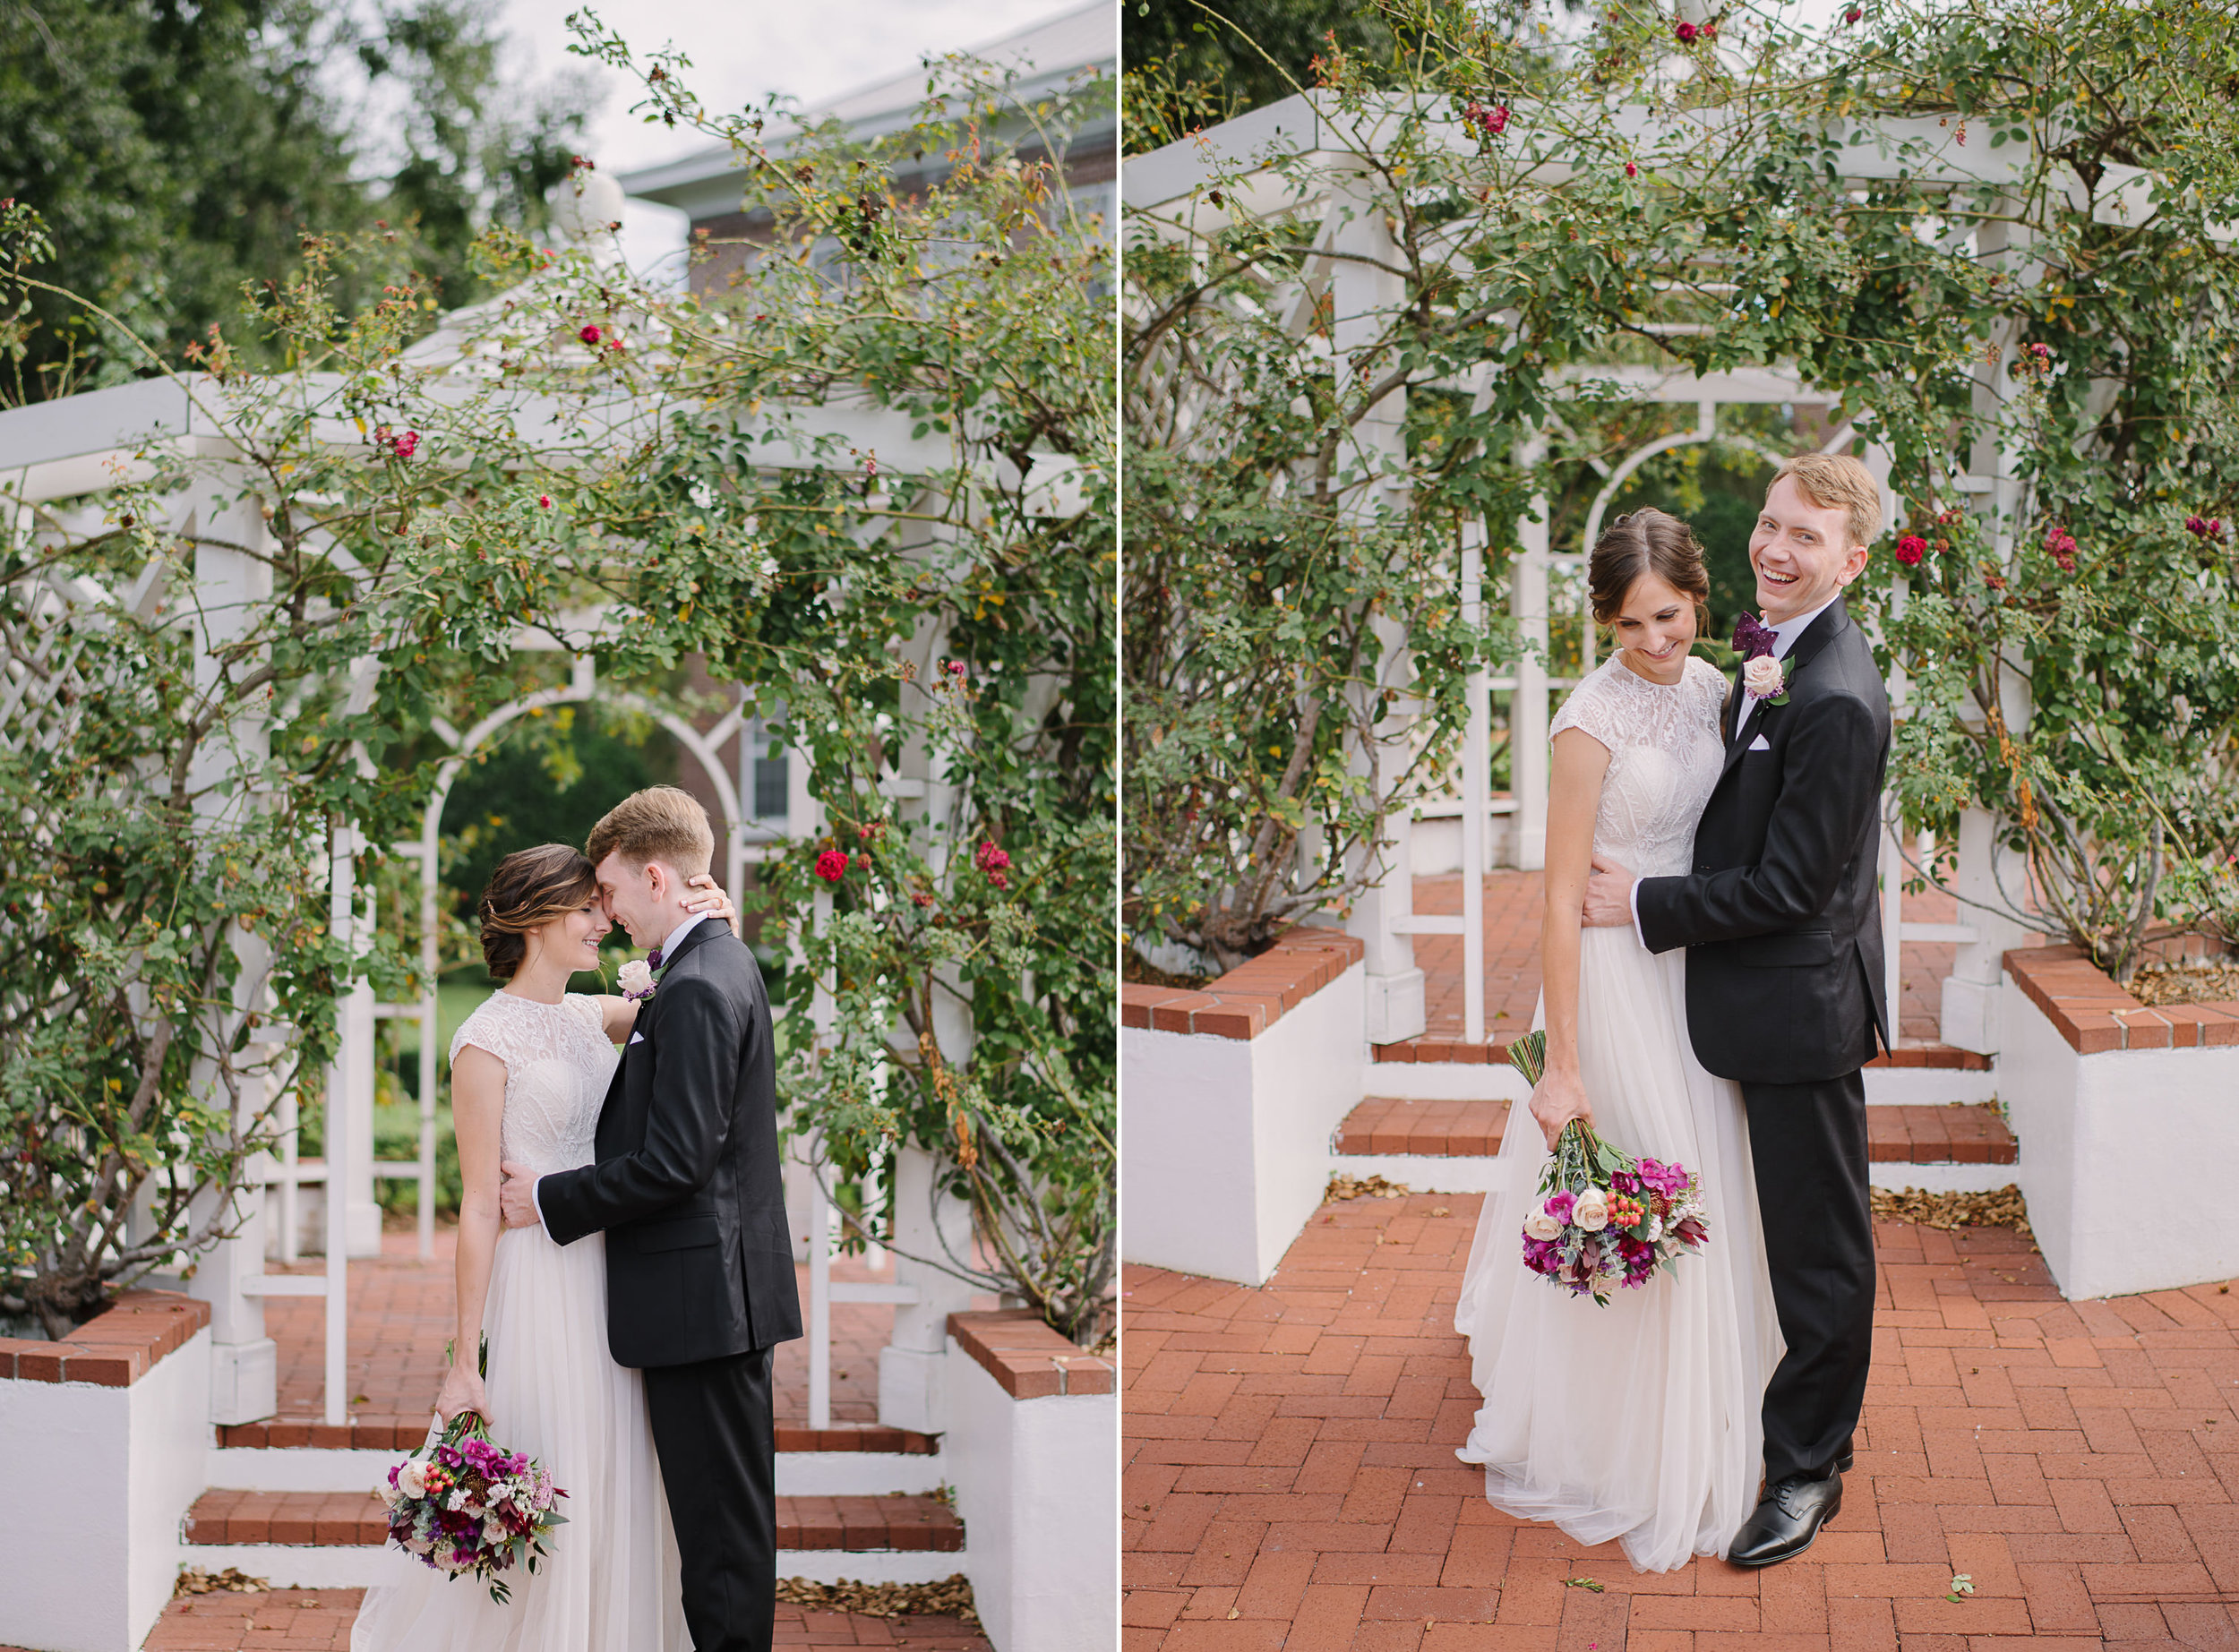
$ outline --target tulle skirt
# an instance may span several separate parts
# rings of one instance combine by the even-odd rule
[[[1763,1455],[1760,1402],[1782,1348],[1771,1298],[1743,1103],[1736,1083],[1710,1075],[1695,1059],[1686,1032],[1684,951],[1649,954],[1630,928],[1589,928],[1581,934],[1580,1071],[1599,1133],[1629,1154],[1682,1163],[1699,1177],[1711,1229],[1704,1247],[1637,1289],[1617,1289],[1605,1308],[1528,1271],[1521,1262],[1522,1226],[1547,1154],[1542,1135],[1523,1103],[1514,1106],[1475,1236],[1455,1315],[1483,1403],[1458,1457],[1485,1466],[1488,1500],[1515,1517],[1551,1521],[1585,1545],[1617,1539],[1636,1571],[1671,1571],[1698,1554],[1722,1554],[1754,1505]]]
[[[474,1577],[449,1578],[391,1546],[383,1549],[379,1580],[367,1592],[350,1637],[351,1652],[684,1652],[691,1646],[682,1612],[676,1548],[639,1372],[614,1365],[607,1347],[604,1236],[593,1235],[564,1248],[531,1226],[505,1231],[497,1242],[484,1321],[489,1348],[485,1380],[494,1442],[539,1459],[570,1494],[557,1505],[568,1519],[547,1540],[547,1555],[532,1575],[518,1568],[505,1575],[512,1598],[500,1606]]]

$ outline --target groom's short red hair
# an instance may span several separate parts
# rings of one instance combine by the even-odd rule
[[[611,853],[619,853],[625,862],[639,867],[659,860],[688,878],[709,870],[714,837],[705,809],[689,793],[676,787],[655,786],[630,795],[600,819],[590,833],[584,853],[596,867]]]
[[[1848,512],[1851,544],[1871,546],[1882,530],[1881,491],[1870,470],[1859,460],[1848,455],[1812,454],[1789,458],[1780,466],[1767,491],[1783,478],[1791,478],[1811,505],[1821,509],[1840,509]]]

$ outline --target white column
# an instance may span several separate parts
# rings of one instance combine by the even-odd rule
[[[347,1187],[348,1254],[353,1257],[378,1257],[382,1248],[382,1215],[376,1195],[373,1168],[376,1087],[376,997],[370,983],[361,979],[353,982],[337,1007],[341,1019],[350,1134],[349,1177]]]
[[[323,1421],[332,1426],[347,1422],[347,1268],[353,1227],[349,1213],[356,1186],[357,1131],[352,1111],[354,1049],[349,1033],[351,989],[338,995],[338,1045],[326,1075],[323,1145],[326,1168]],[[330,862],[330,930],[345,947],[355,946],[355,856],[358,836],[354,827],[343,826],[334,829]]]
[[[970,1205],[952,1194],[933,1193],[938,1166],[932,1155],[922,1148],[905,1145],[895,1154],[895,1284],[916,1289],[917,1301],[896,1306],[891,1340],[879,1354],[879,1421],[883,1425],[935,1434],[947,1429],[947,1318],[971,1306],[972,1285],[909,1255],[941,1258],[952,1255],[968,1263],[973,1254]]]
[[[271,1416],[276,1409],[276,1346],[266,1334],[262,1298],[240,1286],[263,1271],[265,1190],[256,1185],[242,1189],[233,1205],[241,1219],[238,1233],[195,1260],[185,1288],[212,1306],[211,1422],[244,1423]],[[196,650],[194,681],[199,693],[210,693],[222,676],[214,651],[240,637],[254,624],[253,607],[270,597],[270,567],[249,553],[262,547],[267,534],[256,500],[233,497],[246,483],[244,475],[229,467],[210,475],[182,525],[197,534],[194,565]],[[215,789],[239,764],[263,760],[269,738],[264,718],[247,711],[206,740],[193,764],[190,781],[202,798],[197,812],[213,823],[227,810],[248,807],[248,788],[236,788],[229,798]],[[245,987],[260,981],[268,951],[262,939],[236,930],[234,939]],[[243,1084],[236,1113],[242,1128],[253,1128],[270,1097],[261,1079]],[[192,1219],[198,1227],[215,1212],[218,1201],[207,1194],[196,1202]],[[253,1060],[268,1047],[252,1047],[243,1057]]]
[[[1427,1023],[1425,982],[1406,927],[1412,919],[1411,820],[1403,808],[1386,816],[1382,842],[1355,851],[1352,869],[1368,886],[1356,900],[1345,927],[1365,942],[1366,1034],[1370,1043],[1393,1043],[1421,1035]],[[1353,255],[1327,263],[1334,362],[1341,384],[1388,370],[1388,361],[1376,361],[1356,370],[1355,356],[1378,344],[1406,293],[1402,278],[1391,272],[1395,255],[1385,211],[1365,184],[1338,191],[1324,230],[1332,248]],[[1386,465],[1404,459],[1405,393],[1397,389],[1360,416],[1340,462],[1344,469],[1362,471],[1346,501],[1346,515],[1365,526],[1405,506],[1404,481],[1385,479]],[[1369,694],[1398,689],[1399,699],[1361,708],[1374,717],[1377,739],[1385,745],[1378,768],[1383,777],[1409,757],[1407,740],[1415,715],[1410,703],[1413,674],[1402,627],[1381,615],[1374,621],[1378,654]],[[1367,772],[1368,753],[1354,754],[1355,772]]]
[[[2011,825],[1983,809],[1969,808],[1961,814],[1954,886],[1961,900],[1958,920],[1976,930],[1977,939],[1957,946],[1952,973],[1942,989],[1941,1035],[1945,1044],[1993,1055],[2001,1048],[2000,1012],[2003,953],[2021,943],[2028,931],[1998,912],[2027,901],[2026,859],[2003,842]],[[1997,358],[1977,362],[1970,408],[1979,424],[1969,456],[1970,474],[1988,480],[1995,556],[2005,567],[2013,561],[2018,515],[2024,493],[2020,451],[2002,422],[2020,336],[2018,324],[2006,323],[1999,336]],[[2015,278],[2028,281],[2040,270],[2027,228],[1986,221],[1977,226],[1978,253]],[[2009,738],[2020,739],[2031,719],[2028,683],[2019,673],[2000,663],[1992,691]],[[1991,707],[1977,706],[1986,727]]]
[[[1483,904],[1489,803],[1489,694],[1487,673],[1481,668],[1468,674],[1469,706],[1463,740],[1461,847],[1464,981],[1464,1040],[1480,1044],[1486,1036],[1485,1019]],[[1473,518],[1464,525],[1462,554],[1461,603],[1463,625],[1469,633],[1481,631],[1483,621],[1482,587],[1485,532],[1482,518]]]
[[[1945,1045],[1985,1054],[1996,1054],[2001,1047],[1999,1014],[2003,953],[2024,944],[2029,932],[2006,918],[1969,903],[1980,902],[2000,908],[2018,903],[2026,889],[2026,860],[1999,842],[2006,826],[1986,810],[1970,808],[1961,813],[1954,887],[1960,899],[1958,921],[1974,930],[1977,939],[1956,946],[1952,972],[1943,984],[1940,1033]]]

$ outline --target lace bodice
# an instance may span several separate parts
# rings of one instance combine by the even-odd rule
[[[568,993],[560,1004],[545,1004],[502,990],[488,997],[457,1030],[449,1050],[452,1061],[467,1044],[485,1050],[503,1062],[507,1073],[501,1134],[502,1158],[544,1174],[592,1163],[596,1126],[619,1054],[603,1034],[601,1002],[593,996]]]
[[[1679,683],[1668,686],[1649,682],[1614,656],[1577,685],[1552,723],[1549,736],[1575,726],[1610,749],[1611,758],[1602,786],[1594,832],[1594,848],[1641,876],[1672,876],[1689,870],[1695,826],[1721,771],[1724,750],[1719,730],[1720,709],[1729,684],[1720,672],[1701,658],[1689,658]]]

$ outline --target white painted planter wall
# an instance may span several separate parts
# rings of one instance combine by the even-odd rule
[[[1255,1285],[1265,1283],[1321,1201],[1329,1173],[1331,1134],[1362,1095],[1365,966],[1357,963],[1249,1040],[1124,1027],[1121,1033],[1122,1090],[1128,1117],[1122,1134],[1122,1228],[1124,1254],[1129,1262]]]
[[[2172,1224],[2164,1216],[2175,1180],[2214,1190],[2239,1183],[2239,1047],[2117,1050],[2080,1055],[2008,973],[2003,986],[2003,1047],[1999,1056],[1998,1089],[2020,1145],[2019,1177],[2038,1245],[2063,1296],[2075,1299],[2178,1288],[2239,1276],[2239,1228],[2222,1222]]]
[[[4,1442],[9,1494],[0,1500],[0,1642],[52,1652],[130,1652],[140,1646],[169,1599],[177,1574],[180,1520],[208,1482],[210,1333],[206,1327],[129,1387],[0,1379],[0,1442]]]
[[[1108,1652],[1118,1646],[1119,1555],[1118,1394],[1015,1399],[951,1338],[948,1357],[949,1431],[943,1441],[943,1459],[952,1459],[957,1507],[967,1530],[964,1561],[978,1613],[997,1652]]]

